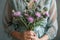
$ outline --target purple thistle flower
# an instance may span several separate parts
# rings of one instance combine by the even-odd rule
[[[45,12],[45,15],[49,17],[49,13],[47,12]]]
[[[21,16],[21,12],[19,11],[15,12],[14,12],[13,16]]]
[[[35,14],[37,17],[41,17],[41,13],[37,12]]]
[[[37,2],[39,0],[34,0],[34,2]]]
[[[32,17],[28,17],[27,20],[31,23],[35,22],[34,21],[34,18]]]

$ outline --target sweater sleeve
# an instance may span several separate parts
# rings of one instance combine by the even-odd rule
[[[57,11],[56,4],[56,0],[52,0],[52,3],[49,11],[50,15],[49,23],[50,21],[51,23],[50,22],[51,25],[47,32],[45,33],[48,35],[49,39],[54,39],[55,36],[56,38],[58,28],[57,17]]]
[[[3,20],[2,18],[3,24],[5,31],[6,32],[9,34],[13,31],[15,31],[12,23],[12,10],[11,12],[12,9],[10,5],[8,0],[7,0],[5,6],[3,14]]]

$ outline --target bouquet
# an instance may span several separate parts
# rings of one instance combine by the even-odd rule
[[[13,20],[13,24],[16,24],[18,28],[19,27],[23,26],[28,30],[34,30],[34,27],[38,26],[39,24],[40,26],[44,24],[43,23],[42,21],[50,16],[49,15],[49,14],[47,10],[49,9],[47,7],[43,7],[43,9],[40,4],[41,3],[37,3],[37,0],[33,0],[29,1],[30,0],[26,1],[28,0],[23,1],[25,2],[26,6],[23,7],[25,7],[23,11],[22,9],[24,8],[20,7],[23,5],[17,5],[18,9],[21,9],[19,10],[12,10],[13,14],[12,12]],[[18,4],[19,4],[19,3],[18,2]]]

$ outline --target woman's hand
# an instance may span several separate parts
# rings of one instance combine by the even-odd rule
[[[33,36],[32,35],[31,40],[42,40],[40,39],[39,39],[37,35],[35,33],[35,36]]]
[[[32,36],[32,40],[48,40],[48,35],[44,35],[42,38],[38,38],[35,34],[35,36]]]
[[[42,38],[38,38],[38,36],[33,32],[35,31],[25,31],[24,33],[20,33],[20,32],[15,31],[11,33],[13,37],[17,38],[19,40],[48,40],[48,35],[43,36]]]
[[[32,37],[36,35],[35,34],[33,31],[25,31],[23,35],[24,37],[23,36],[24,40],[32,40]]]
[[[44,35],[42,38],[38,38],[38,36],[33,32],[35,31],[25,31],[23,36],[25,37],[23,37],[24,39],[25,40],[48,40],[48,35]]]
[[[24,40],[40,40],[36,34],[35,35],[34,31],[25,31],[24,34]]]
[[[22,33],[15,31],[10,33],[12,34],[11,35],[15,38],[19,40],[31,40],[34,35],[35,37],[35,33],[32,31],[26,31]]]
[[[9,34],[13,35],[11,36],[19,40],[23,38],[21,37],[22,35],[21,36],[22,33],[15,31],[14,31]]]

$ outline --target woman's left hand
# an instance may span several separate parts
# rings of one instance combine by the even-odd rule
[[[25,37],[24,35],[25,39],[26,40],[39,40],[38,36],[33,32],[35,31],[28,31],[24,32]]]
[[[48,35],[45,35],[41,38],[37,38],[39,37],[35,34],[37,33],[34,33],[34,31],[29,31],[25,32],[26,37],[25,35],[26,40],[48,40]]]
[[[34,40],[48,40],[47,35],[46,35],[41,38],[39,38],[35,35],[36,36],[32,36],[31,39]]]

